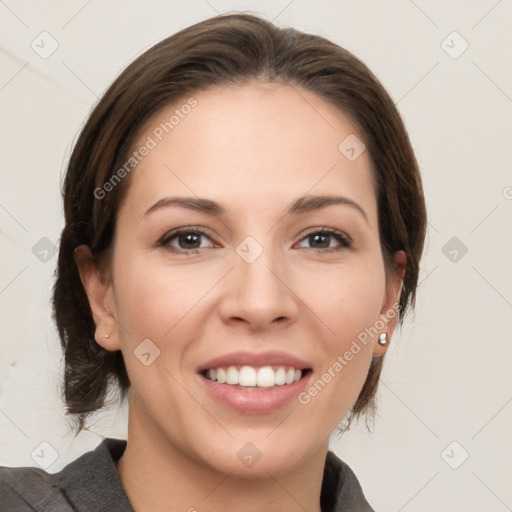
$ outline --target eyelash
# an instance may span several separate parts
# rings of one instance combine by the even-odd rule
[[[199,228],[183,228],[170,232],[163,236],[158,244],[178,254],[187,254],[196,253],[205,248],[185,249],[177,249],[169,246],[169,242],[181,235],[192,234],[204,236],[211,239],[206,232]],[[302,241],[314,235],[318,235],[318,234],[330,236],[337,240],[340,244],[340,247],[320,248],[308,248],[314,250],[319,250],[323,252],[334,252],[350,248],[352,244],[351,240],[344,234],[332,228],[325,227],[311,231],[304,236],[300,241]]]

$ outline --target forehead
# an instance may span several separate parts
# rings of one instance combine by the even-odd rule
[[[317,95],[294,85],[255,82],[244,86],[231,87],[225,86],[215,87],[190,96],[163,108],[147,122],[134,146],[135,150],[145,144],[152,147],[136,166],[125,202],[136,208],[148,207],[166,195],[197,195],[240,206],[250,200],[261,205],[289,204],[290,199],[309,194],[340,193],[365,204],[371,213],[375,196],[370,158],[367,151],[363,151],[356,159],[348,158],[344,151],[347,145],[361,144],[354,150],[361,151],[363,138],[357,127],[348,116]]]

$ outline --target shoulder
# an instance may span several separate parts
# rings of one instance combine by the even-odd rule
[[[337,512],[347,512],[351,511],[358,512],[375,512],[369,504],[366,499],[360,484],[355,474],[348,464],[343,461],[332,451],[327,451],[322,487],[321,502],[322,511]]]
[[[24,511],[43,510],[50,504],[55,502],[56,496],[52,496],[54,476],[40,469],[29,467],[20,467],[16,468],[0,467],[0,501],[2,504],[2,510],[19,512]]]
[[[36,467],[0,467],[0,496],[1,510],[12,512],[39,511],[66,512],[72,511],[119,510],[132,511],[115,467],[115,463],[123,453],[126,446],[126,441],[107,438],[95,449],[84,454],[57,473],[52,474]]]

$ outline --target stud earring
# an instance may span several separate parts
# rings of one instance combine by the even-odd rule
[[[110,334],[106,333],[108,334],[104,334],[104,338],[107,338],[107,340],[110,336]]]
[[[387,333],[382,333],[379,335],[378,342],[381,346],[386,346],[388,343],[388,337]]]

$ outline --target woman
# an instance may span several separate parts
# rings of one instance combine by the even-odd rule
[[[157,44],[136,60],[114,82],[93,111],[77,141],[69,163],[64,186],[65,225],[61,238],[54,298],[55,317],[65,354],[65,402],[80,431],[88,415],[104,406],[110,383],[129,396],[128,441],[108,439],[54,475],[34,468],[1,468],[1,495],[9,510],[214,511],[247,510],[372,511],[351,469],[327,449],[329,437],[345,417],[346,425],[363,414],[371,416],[383,360],[394,330],[414,301],[425,231],[426,212],[418,166],[405,129],[392,100],[367,67],[347,51],[323,38],[276,26],[250,14],[217,16],[188,28]]]

